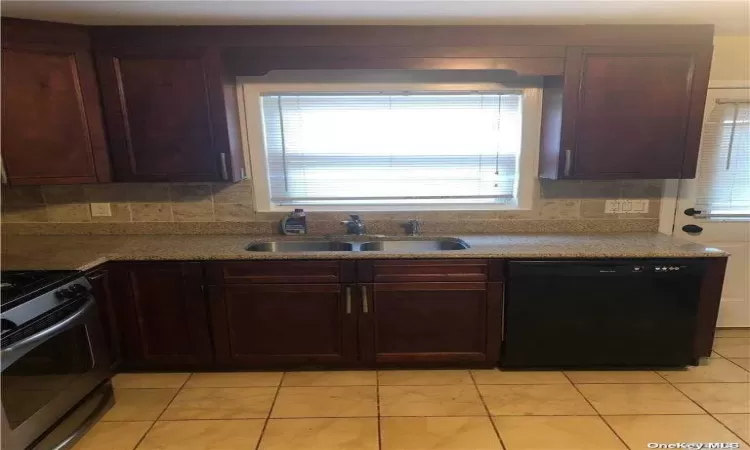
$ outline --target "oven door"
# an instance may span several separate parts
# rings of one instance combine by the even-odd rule
[[[76,303],[81,305],[46,325],[34,333],[8,345],[0,351],[0,365],[2,369],[1,399],[2,403],[2,450],[22,450],[28,447],[87,395],[109,377],[109,357],[94,298],[89,297]]]

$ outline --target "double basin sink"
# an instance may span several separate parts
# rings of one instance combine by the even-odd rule
[[[469,248],[468,244],[457,238],[438,238],[429,240],[422,239],[374,240],[363,242],[358,242],[331,240],[283,240],[252,243],[245,248],[249,251],[260,252],[292,252],[361,251],[421,252],[434,251],[462,250]]]

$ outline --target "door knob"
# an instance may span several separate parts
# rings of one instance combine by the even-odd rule
[[[684,211],[684,214],[688,216],[693,216],[702,214],[702,211],[694,209],[695,208],[689,208]]]
[[[682,227],[682,230],[687,233],[692,234],[699,234],[703,231],[703,227],[694,224],[690,224]]]

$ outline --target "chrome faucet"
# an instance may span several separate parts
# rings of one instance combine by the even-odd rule
[[[355,235],[366,235],[366,228],[364,223],[361,219],[359,215],[355,214],[350,214],[350,220],[346,220],[341,222],[342,224],[346,225],[346,234]]]
[[[408,236],[418,236],[420,233],[420,229],[422,222],[418,220],[414,219],[409,219],[403,226],[405,229]]]

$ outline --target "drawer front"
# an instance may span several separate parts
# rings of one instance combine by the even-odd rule
[[[488,280],[489,269],[487,260],[389,260],[361,261],[358,268],[360,281],[382,283],[415,282],[483,282]]]
[[[341,278],[341,263],[337,261],[245,261],[241,262],[207,263],[207,272],[209,283],[213,285],[230,284],[245,284],[260,283],[271,284],[278,283],[288,284],[311,283],[338,283]]]

